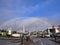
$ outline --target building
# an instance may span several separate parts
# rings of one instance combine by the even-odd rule
[[[43,33],[43,31],[38,31],[37,34],[42,35]]]
[[[7,31],[3,30],[0,31],[1,36],[7,36]]]
[[[29,34],[33,35],[36,35],[37,33],[37,31],[34,31]]]
[[[10,30],[8,30],[8,35],[11,35],[12,33],[12,31]]]

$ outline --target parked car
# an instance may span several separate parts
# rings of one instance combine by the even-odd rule
[[[19,34],[15,33],[17,34],[12,34],[12,37],[20,37],[20,34]]]
[[[60,37],[60,33],[58,33],[57,32],[56,37]]]
[[[49,34],[45,34],[47,35],[44,35],[44,37],[48,37],[49,39],[50,35]]]

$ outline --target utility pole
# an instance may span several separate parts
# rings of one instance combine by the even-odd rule
[[[25,33],[25,28],[23,24],[23,33]]]
[[[23,44],[24,37],[25,29],[24,25],[23,24],[23,28],[21,36],[21,44]]]

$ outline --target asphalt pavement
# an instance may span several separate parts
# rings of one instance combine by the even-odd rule
[[[34,43],[30,44],[31,45],[60,45],[60,44],[50,40],[49,38],[32,38],[32,39]]]
[[[34,43],[28,43],[28,45],[60,45],[60,44],[53,41],[48,38],[30,38],[34,41],[31,41]],[[20,40],[0,40],[0,45],[19,45],[20,44]]]

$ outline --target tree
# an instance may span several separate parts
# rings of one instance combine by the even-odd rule
[[[18,32],[14,31],[13,30],[13,34]]]

